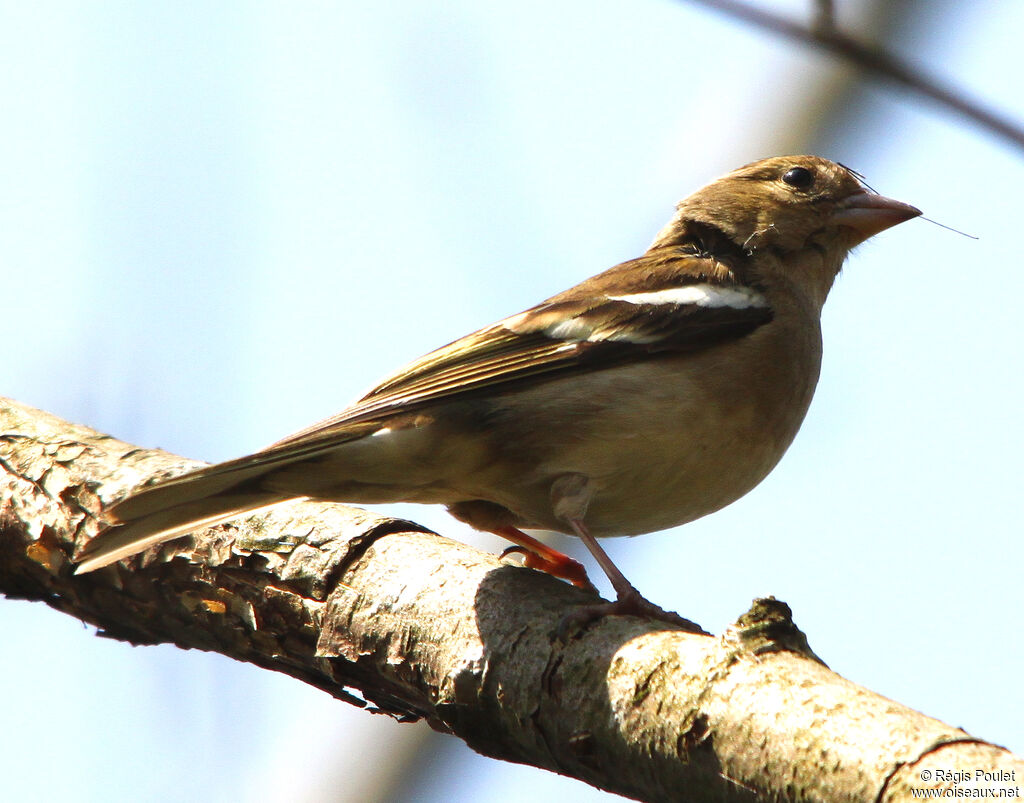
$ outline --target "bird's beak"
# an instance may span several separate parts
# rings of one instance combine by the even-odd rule
[[[877,233],[922,214],[921,210],[908,204],[867,191],[859,191],[848,196],[838,203],[831,217],[832,224],[852,229],[856,234],[854,244],[859,244]]]

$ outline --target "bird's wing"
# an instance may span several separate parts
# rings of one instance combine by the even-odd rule
[[[660,354],[694,352],[743,336],[771,320],[773,312],[758,289],[738,283],[734,276],[711,258],[678,253],[678,249],[663,249],[672,253],[651,253],[606,271],[528,310],[466,336],[411,363],[376,386],[357,403],[337,415],[274,444],[269,450],[310,447],[351,431],[352,425],[498,389],[510,389],[526,379],[552,378],[574,372],[598,370],[628,361],[646,359]]]

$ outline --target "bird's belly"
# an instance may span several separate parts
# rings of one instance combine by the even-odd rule
[[[731,503],[755,487],[778,462],[790,442],[779,443],[768,430],[757,425],[753,408],[706,415],[698,427],[684,420],[627,424],[603,434],[602,441],[621,457],[613,461],[590,455],[586,449],[568,453],[556,471],[583,474],[589,478],[594,492],[584,520],[595,536],[633,535],[668,528],[700,518]]]
[[[686,523],[718,510],[744,495],[764,479],[781,457],[784,450],[766,442],[752,442],[747,433],[718,431],[713,439],[696,437],[683,440],[661,436],[660,442],[636,443],[629,462],[602,476],[593,471],[594,494],[585,518],[588,527],[595,536],[633,535],[664,529]]]
[[[696,358],[688,357],[675,382],[662,361],[653,361],[581,376],[579,383],[561,382],[527,391],[510,400],[512,410],[530,410],[535,426],[522,426],[515,449],[532,457],[521,478],[504,477],[504,486],[513,492],[491,498],[518,514],[526,526],[565,531],[568,526],[553,515],[550,493],[552,482],[562,474],[582,474],[589,479],[593,494],[584,521],[595,536],[635,535],[686,523],[722,508],[747,493],[769,474],[791,443],[807,409],[817,377],[817,362],[806,373],[796,369],[801,362],[771,366],[734,360],[731,367],[715,364],[716,355],[711,351]],[[778,387],[781,371],[786,394],[759,390]],[[539,433],[560,433],[555,446]],[[694,381],[693,376],[714,377],[711,382]]]

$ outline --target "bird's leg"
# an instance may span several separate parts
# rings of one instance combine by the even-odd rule
[[[500,505],[482,500],[470,500],[448,505],[448,512],[459,520],[478,530],[493,533],[517,545],[502,552],[502,557],[511,553],[522,554],[526,567],[545,572],[566,580],[580,588],[596,592],[595,588],[588,578],[584,566],[573,559],[523,532],[513,525],[514,515]]]
[[[581,519],[570,519],[569,523],[604,570],[616,593],[617,601],[589,606],[580,609],[571,615],[572,623],[584,623],[598,617],[611,614],[634,615],[658,620],[676,625],[688,632],[708,635],[706,631],[695,623],[671,611],[667,611],[646,599],[625,577],[593,536],[589,532]]]
[[[592,492],[587,478],[579,473],[561,476],[553,483],[551,492],[555,513],[569,523],[575,533],[583,542],[606,574],[616,593],[616,601],[584,606],[565,618],[559,629],[562,634],[573,624],[583,624],[606,615],[634,615],[666,622],[678,626],[687,632],[707,634],[700,626],[647,600],[625,577],[584,524],[583,517],[589,504]]]
[[[500,526],[490,529],[493,533],[517,545],[503,551],[502,557],[512,553],[521,554],[524,559],[523,563],[526,567],[542,571],[568,581],[579,588],[596,592],[596,589],[590,581],[582,564],[512,526]]]

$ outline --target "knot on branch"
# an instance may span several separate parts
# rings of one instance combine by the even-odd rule
[[[793,622],[791,609],[787,603],[770,596],[765,598],[758,598],[753,601],[749,610],[740,616],[734,624],[729,627],[723,637],[724,641],[738,650],[757,655],[785,651],[794,652],[827,666],[812,650],[805,635]]]

